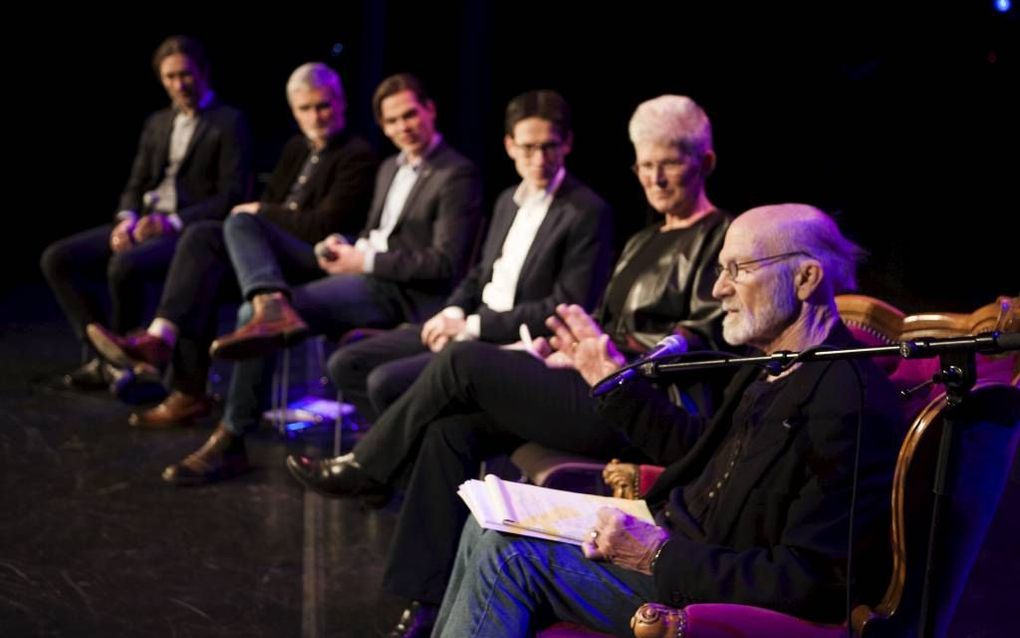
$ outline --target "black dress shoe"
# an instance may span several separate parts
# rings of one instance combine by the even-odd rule
[[[94,358],[79,368],[63,376],[62,381],[63,387],[76,390],[102,390],[107,388],[111,380],[107,374],[104,362],[98,358]]]
[[[389,488],[368,476],[361,467],[347,457],[336,457],[324,459],[314,459],[304,456],[289,455],[286,460],[286,465],[292,476],[306,487],[328,496],[362,496],[368,505],[383,506],[389,497]]]
[[[388,635],[388,638],[422,638],[430,635],[438,615],[438,606],[417,601],[413,601],[409,607],[403,611],[398,623]]]

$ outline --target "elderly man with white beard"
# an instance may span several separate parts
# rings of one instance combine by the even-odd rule
[[[555,617],[578,622],[615,635],[629,635],[628,620],[641,604],[651,601],[677,606],[700,602],[726,602],[759,606],[819,622],[841,622],[847,609],[848,553],[868,559],[853,562],[852,603],[877,601],[890,570],[887,537],[891,478],[902,429],[893,389],[872,362],[830,361],[796,364],[775,375],[750,367],[736,373],[715,416],[709,420],[690,415],[670,402],[665,392],[641,380],[619,387],[600,400],[599,411],[666,470],[645,496],[657,523],[641,522],[616,509],[603,508],[583,548],[481,529],[472,519],[467,524],[433,636],[525,636]],[[861,253],[823,212],[803,204],[786,204],[752,209],[736,219],[726,234],[713,293],[725,310],[723,338],[732,345],[747,345],[766,353],[855,344],[839,317],[834,296],[854,287],[855,264]],[[577,306],[559,308],[559,319],[551,320],[553,347],[570,343],[575,366],[590,385],[618,369],[624,362],[595,322]]]

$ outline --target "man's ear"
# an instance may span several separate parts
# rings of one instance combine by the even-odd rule
[[[702,158],[701,163],[701,174],[703,179],[707,179],[715,169],[717,161],[717,157],[714,150],[708,150]]]
[[[514,153],[515,147],[513,138],[509,135],[504,135],[504,147],[507,154],[511,159],[514,159]]]
[[[798,266],[794,279],[795,288],[797,296],[800,301],[806,301],[818,290],[824,279],[824,272],[821,263],[814,259],[807,259]]]
[[[564,155],[568,155],[572,149],[573,143],[573,135],[572,131],[567,133],[566,137],[563,142]]]

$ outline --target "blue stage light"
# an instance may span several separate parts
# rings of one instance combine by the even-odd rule
[[[285,428],[288,433],[292,433],[296,432],[301,431],[315,425],[314,423],[300,421],[302,422],[293,422],[285,424]]]
[[[1011,8],[1011,0],[995,0],[994,4],[997,11],[1004,13],[1008,12]]]

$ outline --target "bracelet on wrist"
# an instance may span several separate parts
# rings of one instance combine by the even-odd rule
[[[656,550],[653,556],[649,567],[650,571],[654,574],[656,565],[662,553],[665,546],[669,543],[670,539],[669,536],[661,541]]]

